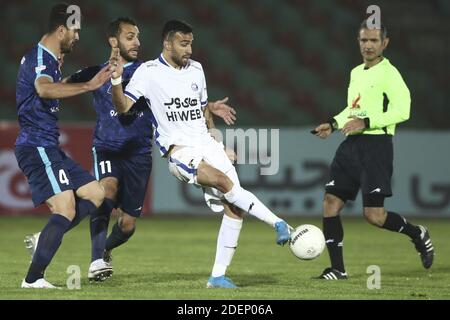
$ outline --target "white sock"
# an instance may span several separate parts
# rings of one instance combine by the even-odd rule
[[[275,222],[283,221],[273,213],[255,196],[250,192],[235,184],[232,189],[228,192],[224,194],[225,199],[230,203],[254,216],[270,225],[274,228]]]
[[[223,276],[225,273],[227,268],[230,264],[237,247],[239,235],[241,230],[243,221],[238,219],[231,218],[224,214],[221,226],[218,234],[216,254],[215,261],[211,275],[214,277]]]

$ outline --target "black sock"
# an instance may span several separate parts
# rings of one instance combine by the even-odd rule
[[[344,262],[343,261],[343,240],[344,234],[342,225],[339,214],[338,216],[332,217],[323,217],[323,230],[326,241],[327,246],[332,268],[336,269],[342,272],[345,272]]]
[[[402,233],[408,235],[412,239],[416,239],[420,236],[421,232],[419,228],[409,223],[405,218],[398,214],[394,212],[387,212],[386,220],[382,228],[395,232]]]
[[[47,267],[61,244],[63,236],[67,229],[72,222],[60,214],[54,214],[51,215],[47,224],[41,232],[36,250],[34,254],[33,259],[28,271],[25,281],[28,283],[32,283],[41,278],[43,278],[46,267]]]
[[[103,203],[98,210],[91,214],[90,219],[90,229],[92,249],[91,250],[91,257],[92,261],[102,258],[103,252],[105,248],[106,241],[109,221],[111,213],[114,207],[114,201],[110,199],[106,198]]]
[[[135,230],[135,229],[128,233],[124,233],[120,228],[117,222],[116,223],[113,227],[111,233],[108,237],[106,241],[106,244],[105,249],[109,251],[119,246],[128,241],[129,238],[134,234]]]
[[[76,199],[76,213],[74,218],[72,221],[70,226],[67,231],[71,230],[73,228],[79,224],[86,216],[91,214],[97,211],[97,207],[90,200],[78,199],[80,198]]]

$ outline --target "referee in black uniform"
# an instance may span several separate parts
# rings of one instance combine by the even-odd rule
[[[347,279],[343,258],[343,229],[339,214],[347,200],[354,200],[360,188],[363,198],[364,215],[368,222],[378,227],[409,236],[420,256],[423,266],[428,269],[433,264],[434,250],[428,230],[424,227],[412,225],[405,218],[394,212],[388,211],[384,208],[384,198],[392,196],[391,187],[391,179],[393,168],[393,151],[392,138],[395,133],[395,125],[410,118],[410,93],[399,72],[382,54],[389,41],[386,28],[382,25],[379,29],[369,28],[366,20],[360,26],[358,38],[363,63],[352,70],[351,74],[346,108],[328,122],[317,126],[313,133],[320,138],[327,138],[334,130],[339,130],[348,137],[338,148],[332,163],[323,204],[323,229],[331,262],[331,267],[326,268],[318,278],[332,280]]]

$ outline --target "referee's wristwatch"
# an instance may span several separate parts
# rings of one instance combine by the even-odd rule
[[[330,124],[332,132],[334,132],[338,127],[337,121],[333,118],[332,118],[326,123]]]
[[[367,116],[366,118],[363,118],[364,124],[365,124],[365,128],[368,129],[370,128],[370,120]]]

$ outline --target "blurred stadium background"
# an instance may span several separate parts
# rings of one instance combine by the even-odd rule
[[[73,53],[65,59],[63,74],[68,75],[83,67],[104,62],[110,54],[104,36],[107,23],[119,16],[129,16],[137,20],[141,33],[141,59],[151,60],[159,54],[161,45],[160,32],[164,21],[174,18],[186,20],[194,26],[194,59],[201,61],[205,69],[210,100],[215,100],[227,96],[238,112],[237,128],[280,128],[280,174],[259,181],[256,165],[239,167],[244,183],[272,207],[288,215],[317,214],[321,211],[322,188],[328,165],[342,136],[336,134],[328,142],[320,141],[309,134],[309,128],[337,113],[345,106],[350,69],[362,62],[356,40],[357,29],[369,4],[379,4],[383,20],[387,26],[391,42],[385,54],[400,71],[413,94],[411,120],[400,125],[395,142],[396,154],[394,185],[395,196],[390,203],[394,210],[417,215],[450,216],[450,97],[449,93],[450,19],[450,0],[414,0],[369,1],[347,0],[183,0],[121,1],[87,0],[66,2],[80,5],[83,17],[80,39]],[[46,213],[46,208],[32,209],[27,183],[17,167],[12,150],[16,132],[15,80],[20,59],[44,34],[50,6],[58,1],[42,0],[2,1],[0,36],[2,69],[0,76],[0,214]],[[165,165],[155,152],[155,166],[145,214],[180,213],[207,213],[200,192],[177,183],[169,174]],[[90,94],[75,98],[63,100],[60,115],[62,134],[61,143],[71,155],[87,168],[91,168],[90,143],[95,117]],[[357,201],[353,211],[350,203],[349,212],[358,213],[361,203]]]
[[[2,246],[0,264],[0,298],[9,299],[371,299],[450,299],[448,267],[450,254],[448,235],[450,211],[450,101],[449,87],[450,25],[450,0],[400,0],[378,1],[341,0],[101,0],[65,1],[80,6],[84,17],[79,41],[73,53],[65,59],[63,74],[68,75],[83,67],[101,63],[110,56],[104,35],[108,22],[120,16],[129,16],[137,20],[141,33],[141,59],[151,60],[161,52],[160,30],[165,21],[174,18],[186,20],[194,26],[194,58],[204,64],[211,101],[228,95],[238,112],[237,128],[279,129],[279,174],[272,176],[260,176],[258,165],[238,165],[241,182],[293,225],[311,223],[320,226],[321,205],[328,166],[342,137],[339,133],[324,141],[315,138],[308,132],[312,127],[340,111],[345,105],[350,69],[362,62],[355,36],[369,4],[379,5],[391,39],[386,55],[401,72],[412,94],[412,118],[399,126],[394,142],[395,152],[394,197],[386,202],[390,209],[412,217],[412,222],[424,224],[430,228],[437,254],[433,269],[424,272],[410,243],[396,234],[379,231],[362,220],[360,198],[349,205],[344,219],[353,214],[359,218],[345,221],[345,255],[350,279],[345,283],[324,283],[309,279],[329,264],[327,253],[309,263],[296,261],[286,248],[274,248],[273,235],[267,226],[252,219],[246,222],[240,240],[240,246],[230,271],[231,276],[241,288],[237,291],[205,290],[204,286],[213,261],[219,219],[190,219],[192,215],[211,217],[199,190],[176,181],[169,173],[158,152],[154,152],[154,165],[144,215],[157,217],[140,221],[134,239],[116,251],[114,277],[103,285],[89,285],[85,277],[89,263],[88,219],[66,236],[62,247],[48,270],[48,281],[64,287],[67,265],[81,265],[83,290],[50,292],[22,291],[19,286],[30,257],[20,247],[24,234],[39,231],[46,222],[48,209],[44,206],[33,209],[26,180],[18,168],[13,150],[17,131],[15,96],[15,81],[20,59],[43,36],[50,7],[58,1],[42,0],[3,0],[0,12],[0,59],[2,66],[0,77],[0,217],[0,242]],[[61,146],[87,169],[91,168],[91,138],[95,117],[90,94],[62,101],[60,114]],[[368,290],[366,267],[375,264],[382,267],[382,290]],[[174,215],[178,219],[157,219]],[[248,154],[257,151],[247,147]],[[269,153],[277,154],[273,146]]]

